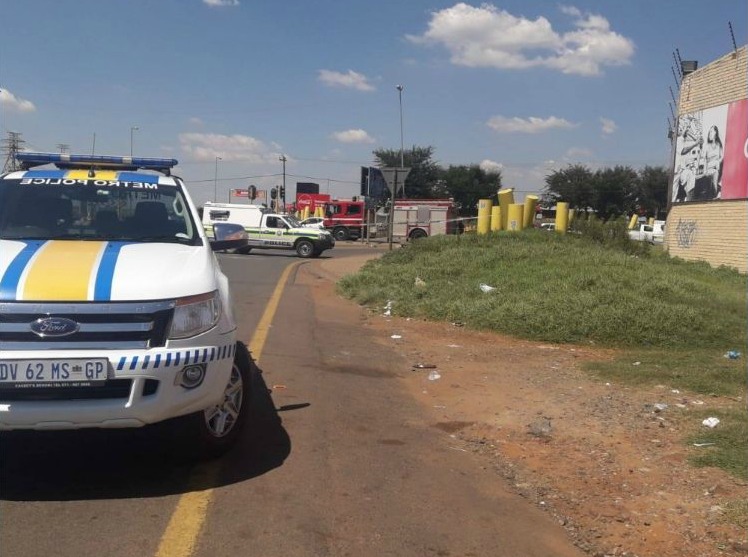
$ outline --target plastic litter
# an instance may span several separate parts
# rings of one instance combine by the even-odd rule
[[[735,360],[735,359],[739,359],[741,355],[741,352],[733,350],[730,350],[724,354],[724,358]]]
[[[482,284],[479,284],[479,288],[485,293],[489,293],[496,290],[496,288],[484,283],[480,283]]]
[[[394,334],[390,336],[392,337],[390,338],[395,339],[400,339],[403,337],[400,335]]]
[[[385,310],[383,314],[385,316],[391,316],[392,305],[393,303],[390,299],[386,304],[383,309]]]
[[[440,379],[441,377],[441,375],[435,370],[433,370],[429,373],[428,378],[430,381],[434,381]]]
[[[416,287],[422,288],[426,286],[426,282],[419,277],[417,276],[414,283]]]
[[[660,412],[668,408],[668,405],[663,403],[656,403],[655,402],[654,407],[655,412]]]
[[[693,443],[693,446],[696,447],[702,447],[713,446],[717,444],[715,443],[710,442],[708,443]]]
[[[412,366],[415,369],[434,369],[438,367],[434,364],[422,363],[417,363]]]
[[[641,365],[641,362],[639,361],[637,361],[632,363],[633,366],[637,366]]]
[[[459,321],[455,321],[457,322],[452,322],[452,325],[456,327],[463,327],[464,325],[464,323]]]
[[[282,390],[287,388],[287,386],[282,384],[276,384],[272,386],[273,391],[274,390]]]
[[[714,417],[710,417],[703,420],[702,424],[707,427],[712,428],[716,427],[720,422],[719,418]]]

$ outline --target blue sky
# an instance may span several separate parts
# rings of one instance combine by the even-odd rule
[[[668,164],[670,146],[666,136],[671,87],[678,94],[672,72],[674,50],[704,65],[733,49],[727,22],[731,21],[739,47],[747,42],[748,4],[745,0],[628,0],[551,2],[518,0],[488,3],[433,0],[285,0],[0,0],[0,16],[5,23],[0,34],[0,131],[21,131],[29,149],[55,151],[58,143],[68,144],[72,152],[90,152],[95,134],[97,154],[129,154],[131,134],[135,156],[174,156],[196,202],[227,199],[229,190],[254,184],[263,190],[282,182],[280,155],[287,156],[287,197],[293,197],[297,180],[319,182],[321,190],[342,198],[358,194],[359,168],[373,163],[372,151],[379,147],[400,148],[400,117],[397,84],[402,84],[404,144],[433,146],[440,165],[478,163],[487,168],[502,168],[504,187],[515,187],[519,196],[542,191],[545,174],[577,161],[595,167],[625,164],[637,167]]]

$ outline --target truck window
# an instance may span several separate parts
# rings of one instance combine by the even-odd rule
[[[361,213],[361,209],[360,205],[349,205],[348,204],[347,209],[348,214],[352,215],[355,214],[359,214]]]
[[[228,221],[230,214],[230,212],[226,210],[211,210],[209,213],[209,217],[211,221]]]

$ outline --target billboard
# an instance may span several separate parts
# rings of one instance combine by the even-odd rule
[[[672,187],[671,198],[674,203],[748,198],[748,98],[735,102],[681,115],[678,121],[678,133],[675,146],[674,177]]]
[[[361,167],[360,195],[364,197],[370,198],[376,202],[384,200],[390,197],[389,189],[380,169],[376,167]]]

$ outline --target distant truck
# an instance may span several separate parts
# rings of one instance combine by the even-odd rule
[[[309,206],[310,213],[321,207],[324,215],[324,228],[330,231],[337,241],[355,240],[366,237],[366,228],[369,223],[374,223],[375,219],[374,211],[368,208],[366,202],[362,199],[357,198],[349,199],[332,199],[326,194],[302,194],[297,195],[296,208],[300,211]],[[368,237],[375,238],[376,232],[373,227]]]
[[[463,231],[461,219],[456,218],[454,199],[396,199],[394,207],[393,238],[398,239],[413,240],[430,236],[444,234],[457,234]],[[377,213],[377,222],[385,231],[388,224],[388,211],[384,208]]]
[[[295,250],[298,256],[304,258],[317,257],[326,250],[335,246],[335,240],[329,231],[303,227],[294,216],[273,213],[270,209],[257,205],[233,204],[206,202],[203,208],[203,226],[206,231],[210,231],[215,223],[226,222],[241,224],[248,233],[248,245],[237,251],[241,253],[248,253],[253,249],[276,249]]]
[[[655,221],[653,225],[647,224],[645,223],[640,225],[637,229],[629,231],[629,236],[632,240],[639,241],[643,241],[652,244],[662,244],[664,241],[664,233],[666,221]]]

